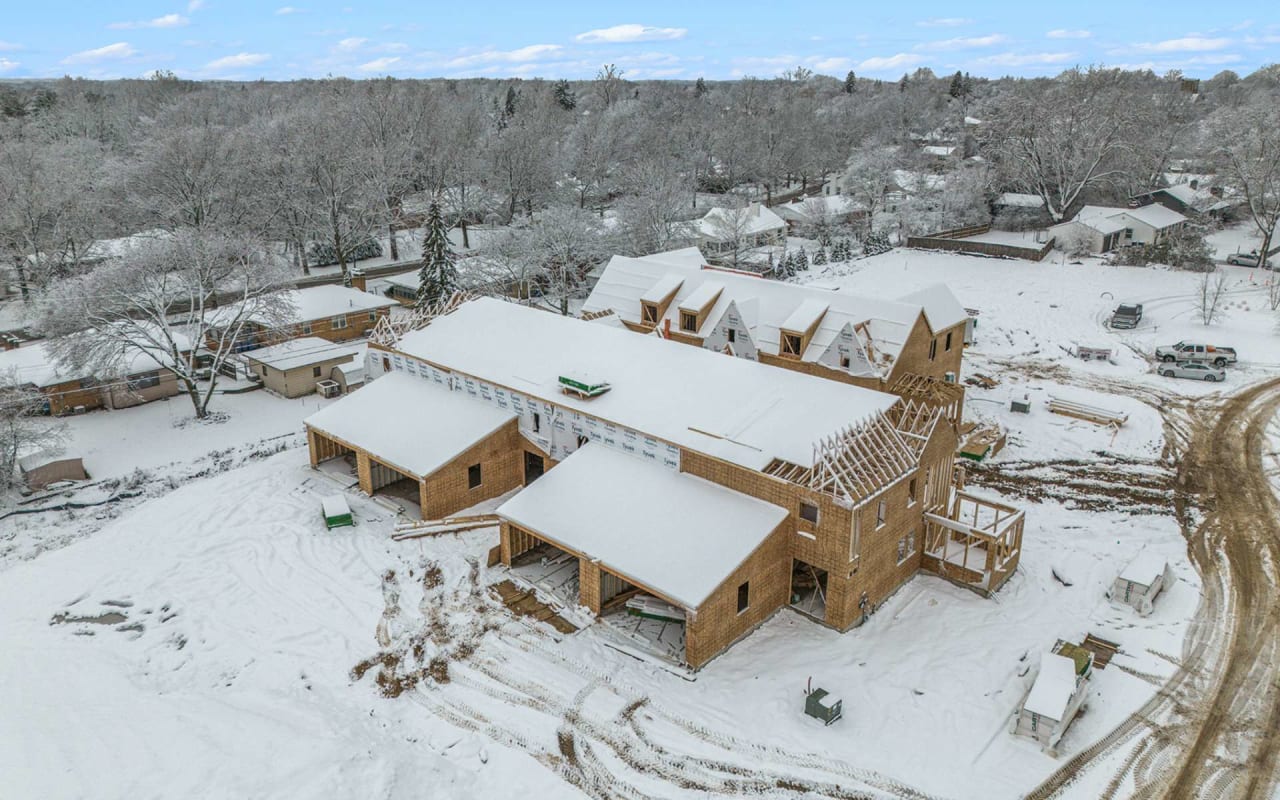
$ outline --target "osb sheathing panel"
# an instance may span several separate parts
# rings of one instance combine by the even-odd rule
[[[786,522],[783,522],[745,562],[717,587],[686,624],[686,663],[695,668],[699,668],[748,633],[787,603],[790,590],[790,560],[788,556]],[[745,582],[749,582],[749,607],[740,614],[737,609],[738,587]]]
[[[512,419],[492,434],[452,459],[421,482],[420,499],[423,519],[432,520],[443,518],[479,503],[502,495],[523,484],[523,437],[519,434],[516,420]],[[476,463],[481,465],[481,486],[469,488],[469,468]]]
[[[922,313],[917,319],[895,363],[889,379],[891,384],[897,377],[908,373],[941,379],[949,372],[960,375],[963,350],[964,323],[931,335],[926,319]],[[930,342],[937,340],[937,350],[934,360],[928,359]],[[952,333],[952,346],[950,351],[944,350],[947,332]]]

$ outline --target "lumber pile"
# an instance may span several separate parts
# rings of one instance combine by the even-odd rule
[[[998,381],[982,373],[974,373],[964,379],[964,382],[969,385],[986,389],[990,389],[999,385]]]
[[[396,541],[400,541],[460,532],[497,525],[500,519],[494,514],[481,514],[452,517],[439,520],[428,520],[397,524],[391,538]]]
[[[986,457],[998,454],[1008,441],[1005,433],[999,426],[991,425],[974,429],[964,440],[957,452],[959,456],[978,462],[983,461]]]
[[[1053,413],[1084,420],[1099,425],[1122,427],[1127,421],[1129,415],[1099,407],[1055,398],[1051,398],[1048,403],[1049,410]]]

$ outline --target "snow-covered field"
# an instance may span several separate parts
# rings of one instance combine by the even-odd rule
[[[496,538],[493,529],[434,539],[392,542],[390,512],[364,497],[349,495],[359,526],[325,532],[318,502],[336,486],[307,467],[299,423],[323,400],[288,401],[260,392],[219,398],[225,422],[193,425],[182,399],[70,419],[72,442],[96,480],[146,470],[145,495],[113,512],[56,512],[0,527],[0,797],[579,797],[598,780],[624,797],[633,791],[669,798],[744,793],[743,775],[781,776],[770,796],[788,796],[789,778],[894,794],[895,780],[941,798],[1015,798],[1062,763],[1006,733],[1007,719],[1033,678],[1038,655],[1056,640],[1093,633],[1124,645],[1112,667],[1096,673],[1089,705],[1060,746],[1064,759],[1101,736],[1156,692],[1153,676],[1169,675],[1200,594],[1176,521],[1168,516],[1093,510],[1068,502],[1030,503],[1021,567],[991,601],[925,575],[906,585],[861,628],[842,636],[785,610],[697,674],[695,680],[615,650],[597,626],[563,638],[468,595],[469,559],[483,560]],[[1208,329],[1193,318],[1197,275],[1143,268],[1018,262],[900,250],[800,277],[852,290],[897,295],[938,281],[949,282],[965,306],[980,310],[978,337],[964,368],[1001,381],[994,389],[969,388],[969,415],[1006,424],[1011,440],[998,461],[1088,460],[1102,454],[1155,463],[1163,445],[1160,413],[1149,404],[1174,395],[1230,390],[1270,374],[1280,362],[1280,339],[1253,270],[1229,268],[1234,285],[1229,316]],[[355,680],[352,667],[378,652],[378,625],[400,640],[418,629],[440,607],[448,628],[483,630],[477,649],[449,665],[451,680],[384,700],[371,673]],[[1143,354],[1183,337],[1236,346],[1244,362],[1223,387],[1159,378]],[[1179,580],[1148,619],[1109,604],[1102,595],[1120,565],[1144,548],[1167,555]],[[1049,414],[1042,401],[1050,395],[1125,411],[1130,421],[1118,432]],[[808,679],[844,697],[845,720],[826,728],[800,713]],[[1145,302],[1146,318],[1134,332],[1107,329],[1105,315],[1119,301]],[[1115,363],[1085,363],[1070,354],[1077,345],[1113,348]],[[384,617],[383,573],[396,571],[401,609]],[[429,561],[442,568],[443,589],[424,589],[421,577]],[[1010,414],[1008,400],[1029,395],[1032,414]],[[1101,785],[1085,780],[1067,796],[1096,797]],[[504,579],[503,570],[480,568],[481,584]],[[44,529],[62,527],[77,533],[60,539]]]

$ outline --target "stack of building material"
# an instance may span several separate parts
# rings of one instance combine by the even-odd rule
[[[1103,408],[1055,398],[1051,398],[1048,402],[1049,410],[1053,413],[1085,420],[1100,425],[1113,425],[1119,427],[1124,425],[1127,421],[1129,415]]]

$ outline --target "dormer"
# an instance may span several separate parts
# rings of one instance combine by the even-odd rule
[[[827,303],[817,299],[806,299],[794,310],[780,326],[779,337],[779,356],[786,358],[798,359],[802,358],[829,307]]]
[[[640,298],[640,324],[646,327],[655,328],[666,313],[675,295],[683,283],[683,278],[674,274],[667,274],[642,294]]]
[[[694,291],[679,304],[679,330],[683,333],[696,335],[706,321],[710,312],[724,290],[724,284],[713,281],[706,281]]]

